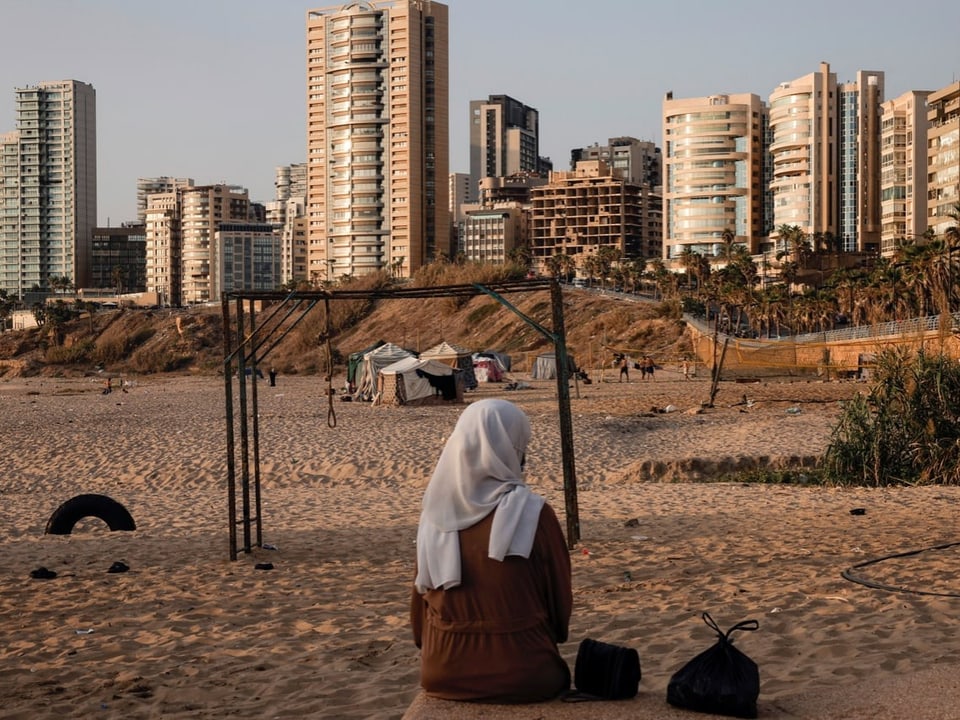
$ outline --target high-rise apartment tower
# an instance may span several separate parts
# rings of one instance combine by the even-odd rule
[[[404,278],[435,257],[450,255],[448,88],[448,6],[429,0],[376,0],[307,11],[307,179],[308,271],[311,278],[331,279],[347,275],[362,275],[388,268]]]
[[[781,83],[769,98],[773,178],[771,189],[773,197],[775,226],[797,226],[811,238],[833,237],[843,251],[879,251],[881,230],[880,215],[880,116],[884,95],[884,73],[874,71],[859,71],[854,82],[839,84],[828,63],[821,63],[819,70],[792,81]]]
[[[664,172],[663,203],[663,251],[665,260],[677,260],[685,249],[711,258],[721,255],[725,237],[732,233],[734,241],[752,253],[758,252],[769,222],[765,207],[767,172],[765,138],[767,126],[767,108],[758,96],[753,94],[714,95],[706,97],[679,99],[668,93],[663,102]]]
[[[92,85],[74,80],[41,82],[37,86],[16,88],[16,131],[0,136],[0,201],[4,210],[0,217],[0,288],[20,297],[34,288],[49,289],[51,278],[65,278],[77,288],[89,285],[92,235],[97,222],[96,94]]]
[[[537,172],[539,168],[539,112],[507,95],[490,95],[487,100],[470,101],[470,172],[472,189],[475,194],[480,180],[486,177],[503,177],[525,172]]]

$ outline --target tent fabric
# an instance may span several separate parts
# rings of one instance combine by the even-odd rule
[[[533,366],[531,374],[531,379],[555,379],[557,376],[557,366],[555,354],[554,352],[540,354],[536,359]],[[572,358],[568,355],[568,371],[571,375],[575,372],[576,366]]]
[[[358,370],[357,386],[353,399],[371,401],[377,391],[378,378],[380,370],[404,358],[413,357],[413,353],[391,343],[387,342],[365,354]]]
[[[379,383],[378,404],[411,404],[421,400],[435,397],[438,393],[436,378],[452,378],[449,388],[453,390],[453,400],[457,399],[455,379],[450,377],[458,373],[456,369],[435,360],[417,358],[411,356],[400,360],[380,370],[381,381]]]
[[[511,359],[509,355],[501,352],[490,350],[479,352],[478,355],[491,357],[496,359],[500,364],[504,372],[509,372],[511,369]]]
[[[369,352],[385,344],[384,340],[378,340],[377,342],[359,351],[352,353],[348,356],[347,371],[347,382],[352,387],[355,383],[357,371],[363,360],[363,357]]]
[[[506,369],[498,358],[489,354],[485,354],[477,353],[472,356],[474,374],[478,383],[489,382],[502,382]]]
[[[466,389],[474,389],[479,385],[475,376],[471,351],[460,346],[444,341],[439,344],[421,353],[419,357],[438,361],[461,370],[463,374],[463,382]]]

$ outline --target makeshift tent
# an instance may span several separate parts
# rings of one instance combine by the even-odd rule
[[[531,374],[531,379],[555,379],[557,376],[557,364],[554,351],[541,354],[537,357],[534,363]],[[575,370],[577,369],[572,357],[568,356],[568,371],[571,377]]]
[[[474,374],[478,383],[489,382],[501,382],[507,369],[497,357],[489,353],[477,353],[472,356]]]
[[[502,368],[504,372],[509,372],[511,369],[511,359],[510,355],[501,352],[489,350],[479,352],[478,354],[496,359]]]
[[[471,350],[444,341],[420,354],[421,359],[430,359],[460,370],[463,375],[463,384],[466,390],[473,390],[479,385],[475,376]]]
[[[391,343],[387,342],[365,354],[359,367],[356,383],[356,390],[354,394],[354,399],[368,401],[372,400],[374,395],[377,391],[378,378],[380,370],[404,358],[413,357],[413,353]]]
[[[385,344],[384,340],[378,340],[377,342],[359,351],[352,353],[348,356],[347,369],[347,383],[352,392],[355,388],[357,371],[362,362],[364,355],[373,350]]]
[[[435,360],[426,360],[410,356],[400,360],[380,370],[375,404],[394,405],[429,404],[437,402],[463,402],[462,373],[458,370]]]

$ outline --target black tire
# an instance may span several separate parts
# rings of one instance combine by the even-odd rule
[[[132,531],[136,529],[135,523],[131,515],[123,505],[107,496],[95,494],[85,494],[76,496],[59,506],[50,517],[45,530],[45,534],[70,535],[76,523],[83,518],[92,516],[103,520],[108,526],[111,531]]]

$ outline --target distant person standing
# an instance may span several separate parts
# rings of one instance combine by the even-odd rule
[[[276,383],[277,371],[272,366],[269,371],[269,383],[271,387],[275,387]]]
[[[654,360],[649,356],[647,356],[643,359],[642,364],[645,369],[647,374],[651,380],[653,379],[655,366]]]
[[[626,356],[622,356],[620,360],[619,368],[620,366],[619,382],[623,382],[625,377],[629,384],[629,361]]]

